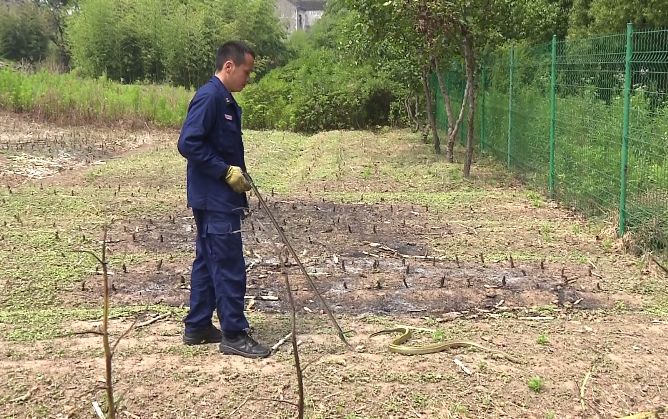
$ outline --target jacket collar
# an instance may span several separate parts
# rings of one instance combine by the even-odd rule
[[[212,77],[210,81],[215,85],[217,90],[222,94],[226,103],[232,103],[236,104],[236,101],[232,95],[224,85],[220,79],[214,75]]]

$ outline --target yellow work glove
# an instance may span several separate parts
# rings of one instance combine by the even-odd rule
[[[242,169],[237,166],[229,166],[225,178],[226,183],[236,192],[241,194],[250,190],[251,188],[250,184],[246,180],[243,175]]]

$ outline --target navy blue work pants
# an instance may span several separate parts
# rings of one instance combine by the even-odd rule
[[[196,256],[192,266],[190,304],[190,308],[185,320],[186,333],[211,326],[213,311],[216,309],[222,331],[230,333],[240,332],[250,326],[244,314],[244,299],[246,288],[246,272],[242,248],[241,227],[241,215],[235,214],[193,209],[194,218],[197,227]]]

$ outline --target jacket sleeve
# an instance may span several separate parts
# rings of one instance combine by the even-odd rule
[[[214,96],[210,94],[196,94],[189,107],[178,142],[178,149],[181,155],[187,159],[190,163],[195,165],[212,177],[219,179],[223,178],[226,174],[229,166],[215,151],[212,147],[208,137],[215,124],[216,112],[216,105]]]

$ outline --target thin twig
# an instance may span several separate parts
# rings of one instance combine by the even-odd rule
[[[102,266],[103,284],[104,288],[103,293],[103,310],[101,332],[103,344],[105,360],[105,385],[108,408],[108,418],[112,419],[116,419],[116,406],[114,401],[112,373],[112,361],[113,351],[110,345],[109,340],[108,326],[109,320],[109,283],[108,262],[106,256],[107,251],[106,247],[108,232],[108,225],[103,228],[103,237],[102,241],[101,258],[91,251],[83,250],[76,251],[76,252],[89,254],[95,258]],[[94,409],[97,402],[93,402]]]
[[[105,358],[105,367],[106,389],[107,400],[109,411],[108,417],[111,419],[116,419],[116,411],[113,392],[112,367],[112,360],[113,352],[110,348],[108,327],[109,319],[109,299],[110,301],[109,290],[108,263],[106,257],[106,245],[108,229],[105,225],[103,235],[101,255],[98,259],[101,263],[103,272],[103,283],[104,287],[103,296],[103,304],[102,335]]]
[[[165,313],[161,315],[152,318],[146,321],[136,324],[135,329],[147,326],[165,318],[168,318],[172,314],[170,311],[169,313]]]
[[[129,334],[136,324],[138,319],[136,317],[133,322],[116,340],[113,345],[111,349],[111,355],[113,356],[115,352],[116,348],[122,339]]]
[[[592,259],[588,259],[588,262],[594,270],[598,270],[597,266],[590,260]]]
[[[9,400],[9,402],[13,403],[22,402],[28,400],[31,396],[33,392],[38,388],[36,387],[34,387],[32,388],[24,394],[13,399]]]
[[[233,417],[235,413],[236,413],[252,398],[249,396],[239,405],[231,412],[226,416],[230,417]]]
[[[380,243],[370,242],[363,242],[373,248],[387,252],[404,259],[411,259],[429,260],[429,261],[433,260],[444,261],[448,259],[445,257],[431,256],[417,255],[410,255],[401,253],[397,250],[389,247]]]
[[[275,351],[282,345],[292,336],[292,332],[289,333],[278,341],[278,342],[271,347],[271,352],[273,352]]]
[[[98,417],[98,418],[102,419],[105,419],[104,414],[101,409],[98,402],[97,401],[93,401],[92,404],[94,410]]]
[[[305,371],[311,366],[322,359],[322,355],[321,357],[316,358],[304,364],[304,365],[301,370],[302,370],[302,374]]]
[[[100,336],[104,334],[100,331],[92,330],[90,330],[88,331],[71,332],[67,334],[64,336],[80,335],[91,334],[100,335]]]
[[[586,408],[585,405],[585,399],[586,385],[591,376],[592,372],[591,368],[585,376],[583,380],[582,384],[580,388],[580,401],[583,412],[584,412]]]
[[[283,256],[279,250],[278,257],[281,264],[281,270],[284,277],[288,297],[291,307],[291,338],[296,371],[297,375],[298,391],[299,397],[297,406],[298,410],[298,418],[303,419],[304,415],[304,395],[303,376],[300,364],[300,362],[296,332],[296,309],[288,274],[284,264],[287,263],[287,255]]]

